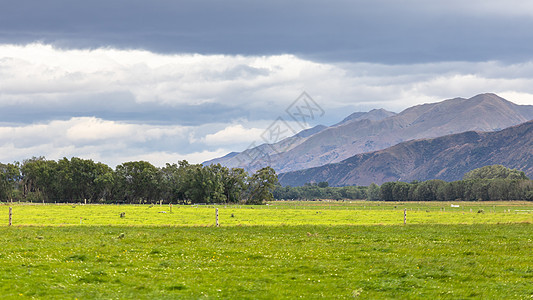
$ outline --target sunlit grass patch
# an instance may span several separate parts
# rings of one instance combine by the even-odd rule
[[[174,205],[171,211],[168,205],[21,205],[13,205],[13,225],[47,225],[58,226],[87,225],[91,226],[98,225],[139,226],[151,225],[160,226],[215,226],[215,207],[219,209],[219,221],[222,226],[267,225],[370,225],[378,224],[385,225],[403,224],[403,214],[406,209],[408,224],[487,224],[533,222],[533,203],[521,202],[460,202],[455,204],[439,202],[406,203],[358,201],[346,202],[274,202],[261,206],[221,205],[215,206],[194,206]],[[3,210],[7,222],[7,206],[0,206],[0,217]]]

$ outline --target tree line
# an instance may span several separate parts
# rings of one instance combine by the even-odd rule
[[[462,180],[450,182],[446,182],[441,180],[432,180],[421,182],[416,181],[411,183],[399,182],[388,182],[379,187],[379,194],[376,187],[374,195],[377,199],[385,201],[452,201],[456,200],[471,201],[525,200],[533,202],[533,181],[528,178],[524,172],[512,169],[499,165],[492,165],[473,170],[465,174]]]
[[[363,186],[355,186],[333,187],[326,182],[321,182],[317,183],[308,183],[303,186],[295,187],[286,186],[284,187],[278,185],[273,192],[274,198],[278,200],[309,200],[320,199],[343,200],[348,200],[367,199],[367,187]]]
[[[57,161],[36,157],[18,163],[0,164],[0,201],[55,202],[119,203],[152,203],[162,201],[166,203],[233,203],[260,204],[273,198],[272,191],[277,183],[277,175],[271,167],[262,168],[250,176],[244,169],[223,167],[219,164],[206,166],[199,164],[190,164],[185,160],[159,168],[145,161],[126,162],[113,169],[105,164],[75,157],[70,159],[64,158]]]
[[[522,200],[533,201],[533,182],[522,172],[497,165],[480,168],[467,173],[462,180],[450,182],[439,180],[404,182],[386,182],[381,185],[332,187],[327,182],[311,183],[298,187],[280,186],[275,171],[269,167],[263,168],[250,175],[243,169],[222,167],[221,164],[205,166],[182,161],[159,168],[145,161],[126,162],[113,169],[105,164],[74,157],[70,159],[65,158],[55,161],[39,157],[26,160],[21,163],[0,164],[0,201],[55,202],[122,203],[152,203],[156,202],[193,204],[194,203],[233,203],[260,204],[270,200],[313,200],[318,199],[349,200],[362,199],[378,201],[457,201]]]
[[[331,187],[325,182],[309,184],[299,187],[277,187],[274,193],[275,199],[302,200],[329,199],[363,199],[377,201],[486,201],[509,200],[522,200],[533,201],[533,182],[521,171],[510,169],[500,165],[493,165],[480,168],[466,173],[461,181],[446,182],[441,180],[415,181],[409,183],[405,182],[387,182],[379,186],[373,183],[367,187],[356,186],[336,187]]]

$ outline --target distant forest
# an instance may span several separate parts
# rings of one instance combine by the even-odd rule
[[[272,200],[317,200],[321,199],[350,200],[364,199],[378,201],[482,201],[497,200],[524,200],[533,201],[533,182],[523,172],[506,168],[498,165],[484,167],[467,173],[462,180],[451,182],[436,180],[407,182],[388,182],[381,185],[332,187],[327,182],[311,183],[298,187],[283,187],[279,185],[275,171],[269,167],[263,168],[250,175],[244,169],[223,167],[219,164],[206,166],[181,161],[177,164],[168,164],[160,169],[145,161],[127,162],[117,166],[114,170],[105,164],[75,157],[56,161],[40,157],[26,160],[21,163],[0,164],[0,201],[8,202],[12,201],[58,203],[64,202],[101,203],[153,203],[157,202],[191,204],[199,203],[212,204],[234,203],[259,204]]]
[[[304,199],[308,200],[319,199],[364,199],[378,201],[487,201],[510,200],[522,200],[533,201],[533,181],[528,178],[524,172],[506,168],[500,165],[493,165],[484,167],[471,171],[464,175],[463,180],[448,182],[440,180],[414,181],[409,183],[403,182],[386,182],[380,186],[373,184],[367,187],[356,187],[352,186],[340,187],[329,187],[327,182],[309,184],[299,187],[277,187],[273,194],[276,199]]]

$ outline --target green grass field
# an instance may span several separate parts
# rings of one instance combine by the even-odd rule
[[[516,202],[488,203],[454,203],[460,207],[451,207],[451,203],[391,203],[362,202],[276,202],[266,206],[218,206],[221,227],[215,227],[215,207],[173,206],[171,213],[169,206],[101,205],[13,205],[13,226],[8,227],[8,205],[0,206],[0,236],[0,299],[177,299],[219,298],[234,299],[330,298],[393,299],[466,299],[533,299],[533,203]],[[407,226],[403,225],[403,209],[407,207]],[[121,211],[126,213],[124,218],[120,218]]]
[[[219,223],[224,226],[255,225],[268,226],[291,225],[394,225],[403,224],[404,209],[407,209],[407,224],[487,224],[533,222],[533,203],[523,202],[453,202],[460,207],[451,207],[452,203],[434,202],[405,203],[353,201],[349,202],[275,202],[260,206],[220,205],[214,206],[196,205],[192,206],[172,205],[172,212],[169,205],[39,205],[13,205],[13,225],[57,226],[74,225],[92,225],[179,226],[215,226],[215,207],[219,209]],[[8,205],[1,205],[0,210],[0,221],[3,215],[6,225],[8,221]],[[126,213],[123,219],[119,217],[122,212]]]

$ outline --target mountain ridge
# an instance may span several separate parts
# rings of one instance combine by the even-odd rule
[[[356,112],[351,114],[340,122],[331,126],[332,127],[341,125],[345,124],[349,122],[362,120],[366,119],[374,121],[378,121],[395,115],[398,114],[381,108],[379,109],[373,109],[367,112]]]
[[[388,181],[404,181],[438,179],[449,181],[461,179],[466,172],[487,165],[500,164],[507,167],[524,171],[529,177],[533,176],[533,121],[529,121],[522,124],[510,127],[499,131],[491,132],[470,131],[431,139],[422,139],[407,141],[383,150],[356,155],[340,162],[293,172],[284,173],[279,175],[280,181],[283,185],[302,185],[308,182],[315,182],[328,181],[332,186],[355,185],[367,185],[371,183],[381,184]]]
[[[251,169],[242,163],[245,162],[254,163],[253,158],[258,155],[262,158],[268,157],[268,161],[272,157],[283,151],[286,151],[297,146],[302,143],[308,138],[329,128],[352,122],[369,119],[378,120],[397,114],[383,109],[374,109],[368,112],[356,112],[351,114],[340,122],[328,127],[324,125],[317,125],[311,128],[305,129],[292,136],[285,139],[275,144],[262,144],[252,148],[240,152],[232,152],[224,156],[203,162],[202,164],[207,165],[220,163],[229,167],[242,167],[250,171]]]
[[[366,113],[353,113],[340,122],[332,126],[316,130],[311,134],[303,136],[294,136],[272,145],[263,144],[253,149],[249,149],[229,158],[218,158],[205,163],[220,163],[229,167],[242,167],[250,171],[261,166],[260,164],[253,166],[250,157],[254,157],[252,152],[261,152],[265,159],[264,165],[271,165],[279,174],[342,161],[354,155],[384,149],[405,141],[416,139],[431,138],[473,130],[484,131],[495,131],[525,122],[533,119],[533,105],[518,105],[508,101],[494,94],[487,93],[477,95],[468,99],[462,98],[455,98],[433,103],[422,104],[410,107],[397,114],[383,110],[373,110]]]

